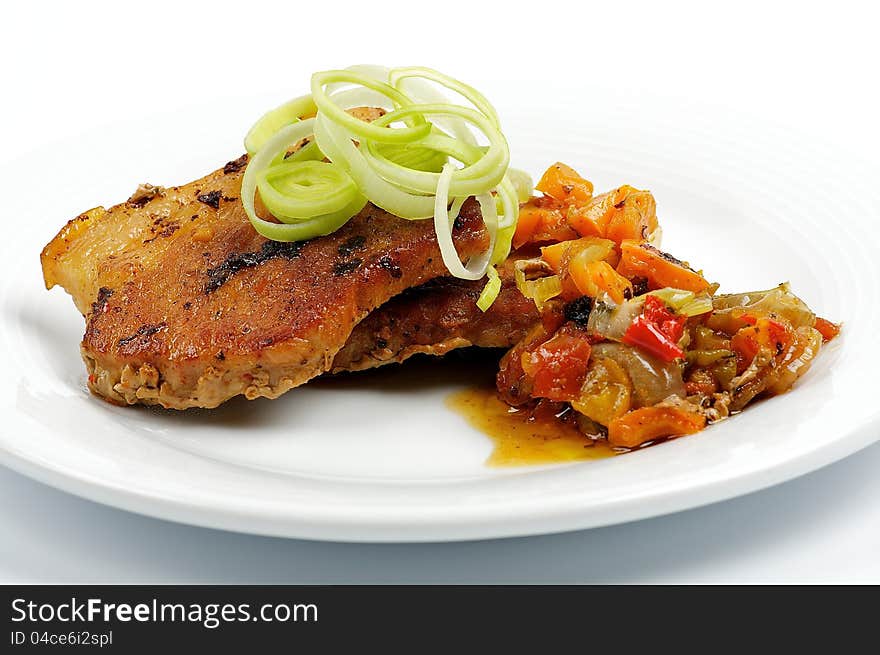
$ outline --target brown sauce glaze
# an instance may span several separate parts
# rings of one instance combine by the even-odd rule
[[[561,420],[551,415],[547,417],[534,417],[528,410],[516,410],[499,399],[494,387],[475,387],[456,392],[448,398],[447,405],[465,418],[471,425],[491,438],[495,448],[486,463],[491,466],[515,466],[547,464],[600,459],[612,456],[618,453],[604,441],[595,441],[581,433],[573,423]]]

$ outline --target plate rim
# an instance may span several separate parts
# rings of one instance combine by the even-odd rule
[[[658,517],[714,504],[756,492],[795,479],[841,460],[880,441],[880,414],[880,409],[844,435],[795,457],[742,473],[679,489],[651,495],[651,504],[641,494],[581,510],[558,506],[543,510],[541,517],[519,511],[515,517],[475,515],[464,518],[459,513],[449,525],[436,520],[403,522],[398,519],[352,521],[349,514],[344,522],[330,514],[319,521],[313,517],[272,517],[270,513],[243,513],[227,508],[208,507],[179,499],[143,494],[44,465],[13,452],[0,441],[0,464],[20,474],[56,489],[102,505],[148,517],[186,525],[261,536],[350,543],[435,543],[523,537],[599,528]]]

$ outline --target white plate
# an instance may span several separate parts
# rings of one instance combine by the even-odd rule
[[[710,108],[618,95],[605,106],[553,108],[556,132],[541,131],[533,118],[548,111],[503,88],[486,88],[502,111],[517,165],[537,173],[557,158],[578,167],[602,190],[626,182],[654,191],[668,250],[699,265],[728,291],[767,288],[787,279],[818,313],[846,323],[844,336],[829,347],[793,392],[761,404],[703,433],[618,458],[542,468],[487,469],[490,441],[445,407],[444,397],[469,382],[467,372],[453,366],[422,364],[355,379],[306,385],[275,401],[234,401],[217,411],[180,413],[111,406],[88,395],[77,347],[84,327],[69,298],[61,290],[43,291],[37,253],[67,219],[90,206],[122,201],[139,181],[173,185],[195,177],[238,155],[240,137],[254,115],[278,97],[181,111],[136,125],[124,122],[28,156],[1,171],[7,187],[2,263],[2,338],[5,352],[0,394],[3,417],[0,457],[7,466],[70,492],[136,512],[194,524],[283,536],[360,541],[455,540],[570,530],[654,516],[743,494],[800,475],[858,450],[880,436],[876,383],[880,297],[875,174],[852,156],[786,131]]]

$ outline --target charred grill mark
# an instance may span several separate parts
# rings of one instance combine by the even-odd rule
[[[338,246],[338,254],[343,257],[349,257],[356,251],[363,249],[366,243],[366,237],[359,235],[351,237]]]
[[[376,348],[381,350],[387,348],[388,344],[387,340],[383,338],[378,338],[376,341]]]
[[[119,339],[118,346],[122,347],[136,340],[151,336],[155,334],[167,326],[166,322],[162,322],[157,324],[146,324],[141,326],[133,335]]]
[[[152,198],[148,196],[142,196],[133,200],[129,199],[126,204],[133,208],[141,208],[149,202]]]
[[[169,237],[181,227],[177,222],[164,223],[164,218],[157,218],[150,229],[153,236],[150,238],[143,241],[144,244],[148,244],[160,237]],[[161,231],[157,231],[161,227]]]
[[[402,271],[398,263],[393,260],[389,255],[384,255],[378,259],[378,265],[389,272],[392,278],[397,279],[402,278]]]
[[[197,195],[197,200],[215,209],[218,210],[222,194],[219,190],[215,190],[205,193],[201,193]]]
[[[223,169],[224,174],[229,174],[234,173],[239,171],[247,165],[248,161],[248,154],[243,154],[238,158],[227,163],[225,165]]]
[[[353,258],[353,259],[336,263],[333,268],[333,276],[344,276],[353,272],[359,268],[363,262],[363,260],[359,258]]]
[[[264,257],[264,261],[276,257],[282,257],[288,259],[293,259],[299,256],[303,247],[308,241],[292,242],[268,241],[261,246],[260,254]]]
[[[114,291],[113,289],[106,287],[100,287],[95,302],[92,303],[91,308],[91,315],[102,313],[107,311],[108,298],[113,295]]]
[[[100,330],[96,326],[100,316],[104,314],[108,311],[109,307],[108,299],[114,292],[114,290],[106,287],[101,287],[98,292],[96,299],[91,305],[90,311],[86,317],[87,333],[92,330],[96,334],[100,334]],[[112,309],[118,312],[121,308],[117,306]]]
[[[228,281],[233,275],[242,270],[254,267],[274,258],[294,259],[300,255],[302,248],[306,242],[289,242],[267,241],[262,246],[260,251],[230,254],[219,266],[208,269],[207,274],[209,279],[205,286],[205,293],[209,294],[215,291]]]

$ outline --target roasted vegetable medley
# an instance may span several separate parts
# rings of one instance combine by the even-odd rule
[[[501,397],[511,405],[576,423],[585,434],[628,450],[666,438],[691,434],[738,411],[758,397],[781,394],[808,370],[822,345],[837,336],[840,326],[818,317],[784,284],[764,291],[717,295],[718,288],[688,263],[660,250],[656,205],[652,193],[627,186],[593,197],[593,185],[568,166],[557,163],[545,173],[536,188],[544,194],[523,205],[513,245],[521,252],[535,254],[516,263],[516,279],[519,290],[541,309],[541,322],[502,359],[496,383]]]

